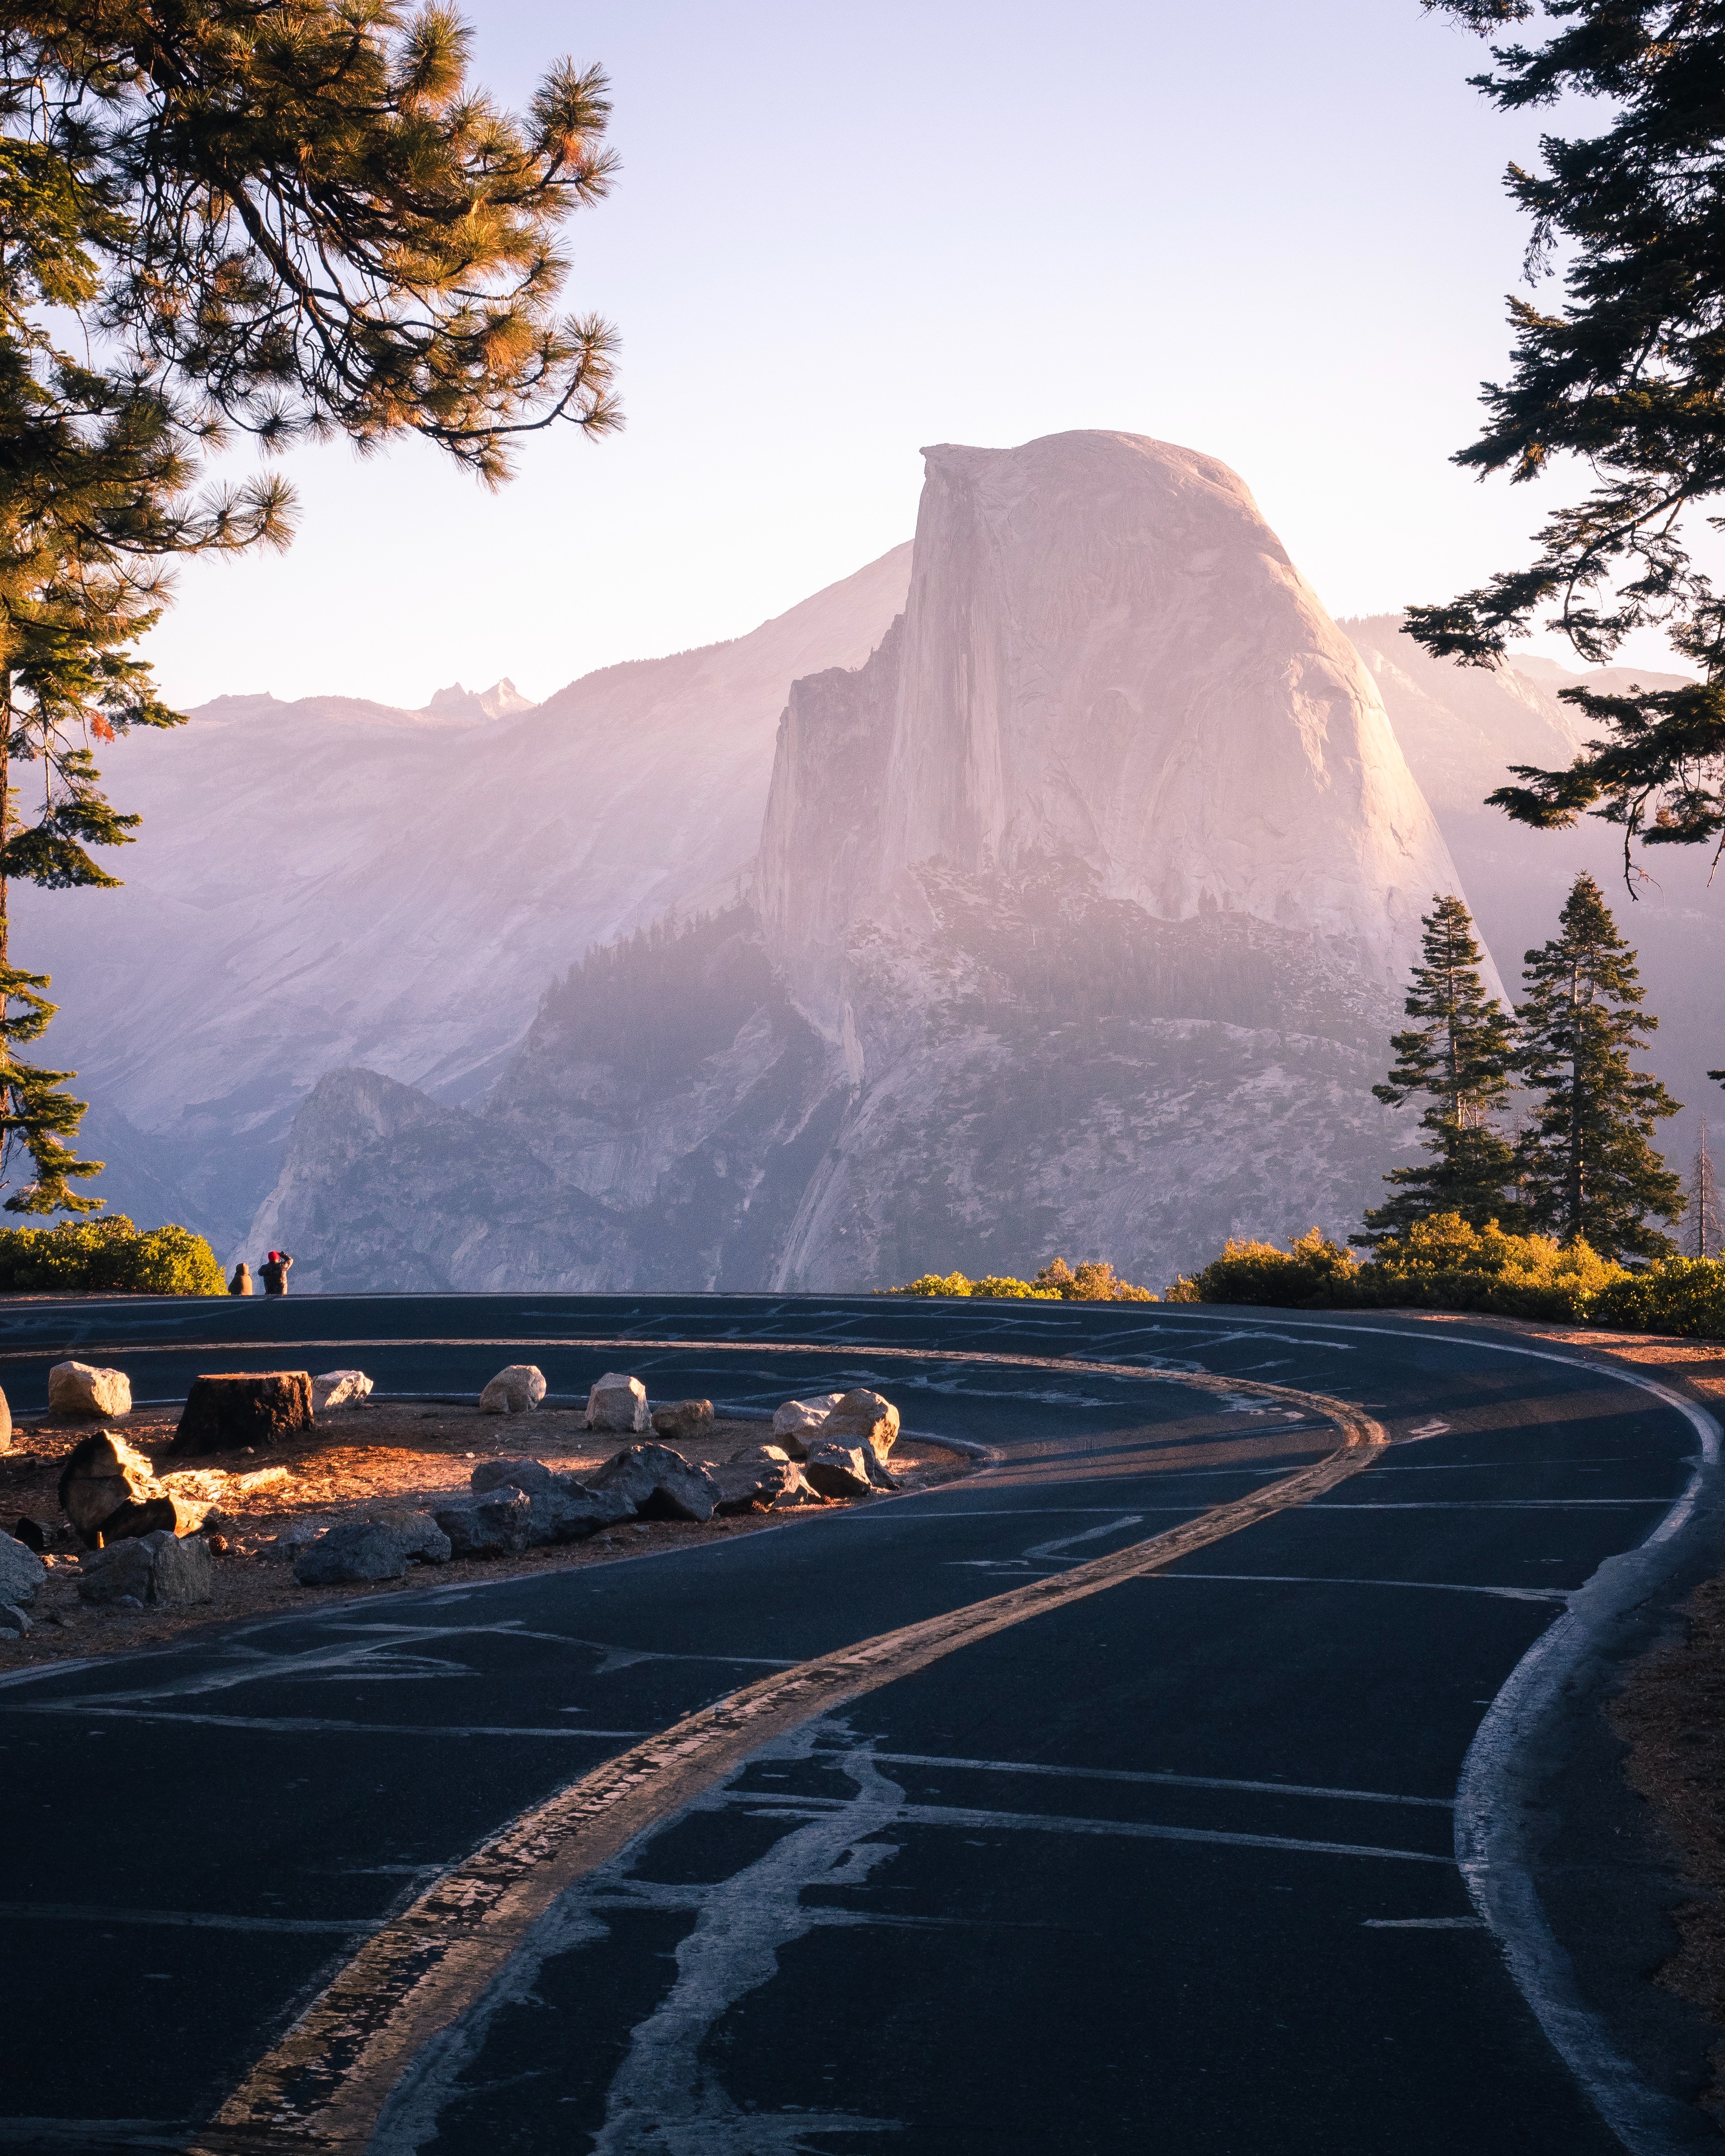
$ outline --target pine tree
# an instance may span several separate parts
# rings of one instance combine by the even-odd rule
[[[1556,104],[1565,116],[1604,115],[1594,133],[1541,133],[1541,167],[1508,167],[1506,192],[1532,218],[1526,275],[1562,280],[1547,304],[1512,297],[1513,362],[1507,379],[1484,385],[1486,424],[1455,463],[1526,483],[1581,465],[1590,489],[1555,511],[1534,539],[1534,559],[1444,604],[1409,608],[1408,631],[1433,654],[1489,666],[1545,616],[1589,665],[1607,662],[1635,632],[1659,628],[1704,679],[1676,690],[1607,695],[1581,686],[1560,692],[1594,727],[1595,736],[1566,767],[1513,767],[1516,779],[1489,797],[1514,819],[1538,829],[1565,828],[1588,812],[1623,826],[1625,848],[1725,841],[1725,602],[1688,540],[1725,488],[1725,409],[1718,395],[1720,331],[1725,323],[1725,251],[1719,244],[1719,174],[1725,96],[1725,49],[1717,6],[1622,3],[1622,0],[1422,0],[1486,36],[1542,17],[1545,38],[1519,36],[1491,48],[1492,69],[1469,79],[1498,109],[1518,117]]]
[[[1527,1001],[1517,1006],[1523,1082],[1544,1097],[1523,1133],[1518,1149],[1522,1190],[1537,1228],[1570,1242],[1580,1237],[1605,1258],[1655,1257],[1673,1252],[1672,1239],[1647,1224],[1649,1217],[1673,1223],[1684,1209],[1681,1183],[1650,1142],[1655,1123],[1680,1109],[1655,1076],[1632,1070],[1630,1058],[1658,1023],[1639,1009],[1644,999],[1634,953],[1622,939],[1598,885],[1585,873],[1578,877],[1560,916],[1560,934],[1526,957]]]
[[[1720,1255],[1721,1240],[1719,1207],[1716,1174],[1708,1145],[1707,1123],[1702,1117],[1687,1188],[1685,1235],[1688,1255],[1698,1258],[1712,1258]]]
[[[241,431],[270,449],[341,432],[366,449],[410,432],[424,435],[490,485],[507,475],[512,437],[567,421],[597,436],[619,424],[609,392],[613,337],[602,321],[555,313],[565,265],[555,242],[564,218],[604,194],[611,170],[603,75],[557,63],[521,116],[505,112],[467,80],[471,31],[443,0],[410,16],[397,0],[11,1],[0,21],[0,1188],[22,1152],[32,1173],[3,1202],[11,1211],[91,1210],[68,1184],[100,1172],[68,1147],[83,1111],[55,1073],[18,1056],[53,1016],[46,978],[13,966],[5,901],[8,884],[113,886],[88,849],[126,844],[137,821],[105,800],[91,747],[136,728],[177,726],[131,648],[158,618],[174,558],[288,541],[292,498],[277,477],[198,492],[203,459]]]
[[[1510,1092],[1516,1052],[1512,1023],[1497,999],[1486,994],[1480,972],[1483,955],[1463,899],[1435,895],[1435,911],[1423,919],[1423,963],[1414,968],[1404,1012],[1425,1024],[1391,1036],[1397,1060],[1386,1083],[1373,1087],[1377,1098],[1394,1106],[1422,1094],[1430,1101],[1421,1118],[1428,1164],[1393,1170],[1384,1179],[1394,1193],[1384,1205],[1366,1213],[1365,1233],[1349,1239],[1356,1245],[1373,1245],[1434,1214],[1455,1212],[1476,1228],[1495,1219],[1512,1231],[1523,1225],[1523,1209],[1510,1192],[1517,1174],[1514,1151],[1489,1122]]]

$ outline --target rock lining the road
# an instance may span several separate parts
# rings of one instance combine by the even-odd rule
[[[624,1434],[643,1433],[653,1427],[648,1394],[642,1380],[625,1373],[614,1372],[603,1374],[591,1388],[586,1411],[586,1423],[588,1429]]]
[[[41,1556],[10,1535],[0,1532],[0,1600],[14,1606],[33,1603],[48,1576],[48,1569]]]
[[[545,1398],[547,1385],[542,1373],[536,1365],[512,1364],[498,1372],[483,1388],[477,1401],[480,1413],[516,1414],[533,1411]]]
[[[294,1578],[301,1585],[347,1584],[400,1578],[410,1563],[445,1563],[452,1554],[451,1540],[429,1513],[398,1512],[381,1517],[339,1525],[305,1547],[294,1559]]]
[[[315,1430],[275,1446],[215,1457],[179,1472],[220,1476],[223,1495],[208,1517],[204,1536],[213,1554],[213,1602],[187,1608],[86,1604],[78,1599],[76,1555],[49,1548],[28,1637],[0,1629],[0,1671],[162,1645],[211,1623],[277,1615],[336,1601],[396,1594],[421,1580],[474,1584],[658,1554],[819,1516],[829,1503],[803,1485],[804,1496],[764,1511],[721,1502],[708,1522],[625,1520],[581,1540],[453,1559],[434,1573],[414,1564],[399,1578],[311,1589],[295,1582],[292,1564],[304,1547],[335,1525],[399,1508],[429,1511],[472,1503],[471,1471],[521,1457],[521,1425],[462,1406],[376,1399],[320,1416]],[[55,1481],[66,1458],[86,1433],[47,1419],[21,1424],[13,1450],[0,1455],[0,1518],[56,1514]],[[533,1412],[532,1450],[547,1469],[587,1481],[611,1453],[585,1429],[582,1409],[551,1406]],[[933,1486],[973,1471],[976,1456],[926,1441],[900,1440],[894,1467],[906,1490]],[[720,1464],[706,1469],[723,1486],[732,1454],[758,1454],[768,1424],[719,1415],[706,1444]],[[126,1441],[171,1474],[174,1412],[142,1409],[127,1419]]]
[[[129,1378],[121,1371],[70,1360],[54,1365],[49,1373],[49,1412],[70,1420],[100,1420],[129,1414],[132,1403]]]
[[[165,1528],[86,1553],[81,1559],[78,1592],[81,1601],[95,1604],[131,1602],[140,1607],[158,1605],[182,1609],[213,1600],[212,1555],[208,1544],[197,1537],[182,1537]]]

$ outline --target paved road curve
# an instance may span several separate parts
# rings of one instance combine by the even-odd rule
[[[1633,1972],[1584,1953],[1571,1979],[1502,1833],[1525,1760],[1511,1741],[1550,1660],[1691,1486],[1701,1423],[1622,1377],[1465,1326],[1169,1307],[884,1304],[872,1299],[516,1297],[290,1298],[276,1302],[13,1305],[0,1327],[0,1378],[17,1408],[44,1401],[48,1363],[72,1351],[112,1354],[141,1399],[174,1399],[200,1368],[361,1363],[388,1390],[469,1393],[531,1342],[555,1394],[624,1359],[660,1397],[699,1392],[743,1408],[858,1383],[879,1384],[913,1429],[993,1448],[999,1465],[960,1484],[714,1545],[542,1578],[405,1592],[84,1668],[64,1665],[0,1690],[9,1835],[1,2025],[8,2030],[0,2147],[246,2148],[314,2146],[286,2118],[261,2133],[212,2133],[208,2121],[309,2001],[396,1907],[552,1791],[765,1671],[955,1609],[1143,1539],[1328,1454],[1337,1431],[1254,1391],[1290,1386],[1365,1409],[1393,1446],[1367,1471],[1125,1584],[963,1648],[774,1743],[577,1885],[539,1924],[495,1986],[407,2066],[370,2145],[439,2156],[1589,2156],[1715,2138],[1684,2101],[1698,2035]],[[1657,1959],[1656,1894],[1589,1852],[1611,1825],[1545,1794],[1546,1903],[1564,1939],[1615,1930],[1620,1964]],[[980,1352],[1142,1365],[1143,1378],[947,1359]],[[1176,1383],[1183,1370],[1239,1381],[1237,1394]],[[1614,2056],[1598,2017],[1626,2039],[1638,2072]],[[677,1340],[622,1353],[582,1340]]]

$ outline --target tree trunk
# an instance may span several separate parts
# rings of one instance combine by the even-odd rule
[[[1571,1003],[1570,1124],[1568,1153],[1568,1202],[1570,1240],[1579,1239],[1582,1231],[1584,1187],[1582,1154],[1582,1058],[1579,1024],[1578,987],[1572,978]]]

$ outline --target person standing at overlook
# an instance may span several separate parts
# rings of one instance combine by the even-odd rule
[[[230,1296],[251,1296],[254,1291],[252,1277],[246,1262],[242,1260],[237,1264],[228,1284],[228,1291]]]
[[[286,1276],[294,1262],[292,1255],[276,1250],[271,1250],[265,1263],[259,1268],[266,1295],[281,1295],[285,1293],[287,1283]]]

